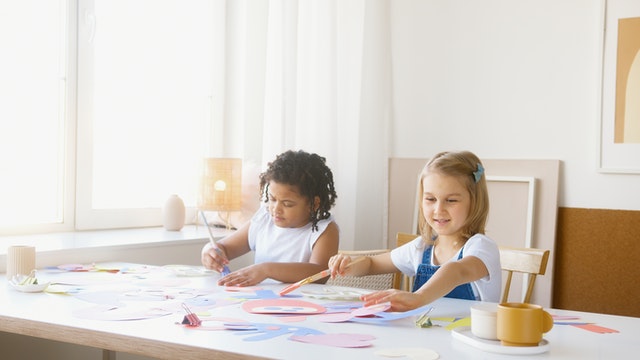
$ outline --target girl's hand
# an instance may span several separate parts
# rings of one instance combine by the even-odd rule
[[[218,280],[218,285],[223,286],[240,286],[240,287],[257,285],[266,279],[266,272],[260,268],[264,264],[255,264],[233,272],[225,276]]]
[[[329,260],[328,265],[331,275],[331,279],[339,275],[344,276],[347,272],[347,267],[352,261],[351,257],[343,254],[339,254],[332,256]]]
[[[201,256],[201,261],[204,267],[211,270],[215,270],[219,272],[223,271],[225,265],[228,265],[229,261],[220,248],[214,248],[211,244],[207,244],[203,249]]]
[[[361,296],[361,300],[365,302],[363,306],[370,306],[387,302],[389,302],[391,306],[390,311],[401,312],[415,309],[426,304],[419,294],[393,289],[389,289],[368,294]]]

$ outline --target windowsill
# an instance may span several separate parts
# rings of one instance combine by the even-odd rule
[[[160,266],[174,264],[197,266],[201,266],[200,254],[203,246],[209,241],[209,235],[205,226],[199,225],[188,225],[179,231],[168,231],[161,227],[111,230],[85,231],[14,236],[0,236],[0,272],[5,271],[6,267],[7,247],[14,245],[30,245],[36,247],[36,268],[54,267],[63,264],[85,264],[109,262],[126,262]],[[238,268],[253,264],[253,256],[248,254],[235,259],[230,264]],[[215,240],[225,237],[234,231],[223,228],[212,228],[211,232]]]
[[[185,245],[194,243],[201,244],[209,239],[205,226],[187,225],[179,231],[168,231],[162,227],[88,231],[53,233],[32,235],[4,236],[0,237],[0,255],[6,255],[6,248],[13,245],[26,245],[35,246],[38,253],[101,248],[117,248],[121,250],[132,248],[148,247],[162,245]],[[212,228],[214,237],[221,238],[229,233],[226,229]]]

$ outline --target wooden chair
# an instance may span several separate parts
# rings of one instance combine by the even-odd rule
[[[387,274],[358,276],[340,276],[332,279],[330,278],[327,280],[326,285],[351,287],[375,290],[384,290],[392,288],[394,285],[394,280],[397,275],[398,274],[391,273]],[[391,251],[388,249],[380,249],[378,250],[348,251],[339,251],[340,253],[355,257],[364,256],[373,256]]]
[[[545,250],[532,248],[516,248],[501,246],[499,247],[502,270],[507,272],[507,277],[501,302],[507,302],[513,273],[516,272],[524,274],[523,277],[528,279],[528,285],[522,302],[528,303],[530,302],[535,281],[537,275],[544,275],[545,273],[550,252],[549,250]]]
[[[399,272],[394,276],[393,285],[394,288],[407,291],[411,291],[413,284],[413,277],[405,275]],[[410,233],[398,232],[396,235],[396,247],[399,247],[403,245],[416,239],[420,235]]]

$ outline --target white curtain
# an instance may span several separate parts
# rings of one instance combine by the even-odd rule
[[[279,153],[288,149],[302,149],[325,157],[334,174],[338,196],[337,205],[333,211],[341,230],[341,249],[362,249],[386,247],[387,174],[391,111],[391,67],[388,0],[269,0],[220,1],[219,10],[225,13],[224,35],[219,46],[225,57],[220,60],[223,70],[216,76],[212,112],[220,134],[218,143],[212,145],[213,151],[228,156],[239,156],[262,167]]]

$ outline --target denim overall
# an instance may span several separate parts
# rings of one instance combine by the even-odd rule
[[[441,266],[431,265],[431,255],[433,246],[429,246],[423,253],[422,263],[418,267],[416,275],[414,280],[414,284],[412,292],[414,292],[427,282],[440,267]],[[470,283],[466,283],[458,286],[448,293],[445,297],[472,300],[477,300],[474,294]],[[457,260],[461,259],[463,255],[463,248],[461,250]]]

